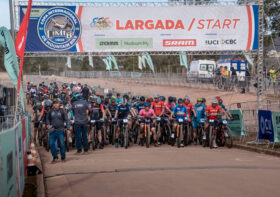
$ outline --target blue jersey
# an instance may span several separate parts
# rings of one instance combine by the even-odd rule
[[[226,111],[227,111],[226,107],[224,106],[226,105],[220,104],[219,105],[220,107]]]
[[[187,108],[184,106],[180,107],[179,105],[175,107],[174,110],[174,114],[176,118],[176,119],[186,117],[186,116],[188,113]]]
[[[136,105],[135,108],[139,114],[140,110],[146,108],[143,106],[145,105],[140,103]]]
[[[118,118],[121,119],[127,118],[127,116],[128,116],[131,109],[132,108],[128,105],[130,104],[124,104],[126,105],[120,104],[116,107],[116,109],[118,112]]]
[[[206,106],[203,104],[195,104],[194,107],[196,114],[196,116],[198,120],[202,118],[204,118],[205,113],[206,109]]]

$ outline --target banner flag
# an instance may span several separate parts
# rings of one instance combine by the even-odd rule
[[[18,81],[19,69],[17,57],[16,53],[15,48],[14,42],[11,35],[9,31],[6,27],[0,27],[0,46],[2,45],[5,49],[4,54],[5,52],[4,61],[4,65],[9,77],[13,83],[16,89],[17,88],[19,87],[17,85]],[[21,85],[20,96],[20,100],[23,108],[24,110],[24,96],[22,87]]]
[[[274,142],[279,143],[280,143],[280,112],[272,112],[272,119],[274,131]]]
[[[16,48],[16,52],[18,56],[20,59],[20,68],[18,77],[17,90],[17,96],[19,96],[19,92],[21,81],[22,71],[23,67],[24,55],[25,50],[27,33],[29,24],[30,15],[32,4],[32,0],[29,0],[28,4],[27,11],[23,19],[18,32],[15,43]]]
[[[184,68],[188,69],[187,59],[186,52],[180,52],[180,56],[179,54],[180,58],[180,65],[186,67]]]
[[[142,69],[142,57],[140,56],[138,56],[138,67],[141,71]]]
[[[89,59],[89,64],[93,69],[94,66],[93,61],[93,57],[89,55],[88,57]]]
[[[118,65],[116,59],[113,55],[110,55],[108,58],[110,62],[112,62],[114,64],[114,68],[115,70],[119,70]]]
[[[228,125],[232,133],[232,136],[245,136],[246,134],[245,130],[244,129],[243,115],[241,110],[239,109],[235,110],[229,110],[229,111],[233,118],[233,120],[229,121],[228,120]]]
[[[71,56],[67,56],[67,64],[66,62],[67,66],[67,67],[71,69]]]

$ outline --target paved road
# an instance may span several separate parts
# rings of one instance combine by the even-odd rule
[[[47,188],[47,194],[49,197],[58,196],[84,197],[88,196],[105,197],[132,197],[143,196],[147,197],[181,196],[204,197],[202,196],[225,197],[257,197],[259,196],[280,197],[280,159],[276,157],[234,149],[220,148],[215,150],[194,146],[182,148],[176,148],[165,145],[158,148],[147,148],[135,146],[126,150],[121,148],[117,149],[110,146],[102,150],[98,150],[87,155],[82,155],[76,156],[74,149],[67,154],[67,162],[63,163],[50,164],[51,160],[51,154],[46,152],[40,147],[41,158],[45,168],[45,177]]]

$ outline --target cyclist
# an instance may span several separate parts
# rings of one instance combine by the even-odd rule
[[[197,128],[200,123],[200,120],[205,117],[206,106],[203,103],[203,99],[201,98],[197,98],[197,102],[194,106],[194,109],[196,116],[194,119],[193,123],[194,135],[194,141],[196,145],[197,142]],[[204,132],[204,136],[206,136],[205,134]]]
[[[173,131],[176,133],[175,131],[177,131],[177,127],[179,126],[178,124],[178,120],[181,119],[185,119],[183,118],[188,117],[189,120],[190,118],[190,117],[188,113],[188,111],[186,107],[186,106],[183,105],[184,101],[182,98],[179,98],[178,101],[178,105],[174,108],[174,112],[175,120],[173,126]],[[181,145],[179,146],[184,147],[183,139],[185,139],[182,137],[185,135],[185,131],[183,129],[183,135],[180,140],[181,140]]]
[[[105,116],[105,112],[103,106],[102,102],[101,104],[101,99],[99,97],[95,97],[90,101],[92,102],[91,107],[90,120],[95,120],[96,122],[96,130],[98,135],[99,147],[101,149],[105,148],[104,147],[103,141],[105,140],[104,138],[102,142],[102,131],[103,123]]]
[[[151,105],[155,113],[156,117],[162,117],[165,111],[165,104],[163,103],[164,102],[159,100],[160,96],[161,95],[156,94],[154,98],[154,100]],[[161,126],[159,129],[159,136],[156,137],[160,138],[161,136]],[[156,120],[154,120],[154,125],[156,122]],[[160,124],[161,124],[162,127],[162,120]],[[160,142],[157,143],[160,145]]]
[[[206,109],[206,116],[208,120],[208,121],[205,125],[205,130],[208,129],[209,125],[209,120],[214,120],[216,122],[221,116],[221,111],[222,111],[220,106],[218,105],[218,101],[215,97],[212,101],[212,105],[208,106]],[[216,137],[217,129],[214,129],[214,136],[213,143],[213,147],[216,148],[218,147],[216,141]],[[214,125],[215,127],[217,126],[215,125]],[[203,137],[204,139],[206,138],[204,137]]]
[[[218,103],[221,108],[224,115],[226,115],[226,118],[232,119],[232,115],[230,113],[226,108],[224,104],[223,106],[223,101],[218,95],[216,98],[218,101]]]
[[[134,115],[134,111],[132,110],[130,105],[128,103],[128,96],[124,94],[121,104],[118,105],[116,109],[115,117],[113,118],[118,119],[117,126],[115,147],[118,148],[119,145],[118,140],[120,133],[120,127],[123,120],[124,119],[129,119],[129,117],[130,113]],[[128,122],[128,130],[130,130],[132,125],[132,121],[130,119]]]
[[[40,123],[40,119],[39,118],[41,114],[42,109],[42,105],[41,102],[37,102],[35,106],[34,104],[33,110],[33,114],[34,120],[33,118],[34,126],[34,131],[33,138],[35,145],[36,143],[36,141],[38,132],[38,128]]]
[[[84,154],[87,154],[88,152],[88,139],[87,135],[88,125],[88,112],[91,112],[91,109],[88,104],[87,101],[83,100],[82,101],[82,97],[80,93],[76,93],[73,98],[77,101],[74,101],[72,105],[74,117],[74,123],[75,137],[76,141],[77,153],[75,154],[80,154],[82,151],[82,140],[83,142]],[[83,141],[82,139],[83,137]]]
[[[146,102],[145,101],[144,106],[145,108],[140,111],[139,113],[139,117],[140,119],[144,119],[149,118],[147,119],[152,119],[156,118],[156,116],[154,110],[149,107],[151,107],[150,103]],[[158,145],[156,133],[154,125],[151,120],[150,125],[150,130],[153,134],[154,142],[155,140],[154,146],[156,146],[157,147]],[[141,135],[140,133],[141,144],[143,144],[143,138],[144,128],[144,124],[145,124],[143,120],[141,124],[140,123],[140,127]],[[150,137],[149,135],[148,137]]]

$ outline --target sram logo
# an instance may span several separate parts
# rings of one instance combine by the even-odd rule
[[[163,40],[163,46],[166,47],[181,47],[192,46],[196,46],[196,39],[167,39]]]

